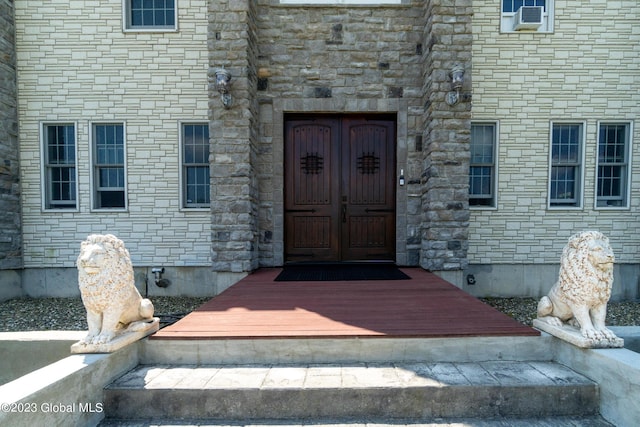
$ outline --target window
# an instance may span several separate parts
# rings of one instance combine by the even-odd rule
[[[155,31],[160,30],[173,31],[177,29],[177,15],[176,0],[123,0],[123,12],[124,26],[125,30],[132,30],[141,31],[148,30]]]
[[[496,168],[495,161],[497,126],[495,123],[486,123],[482,124],[471,124],[470,162],[469,201],[470,206],[496,207],[495,187],[496,178]]]
[[[198,208],[209,207],[210,201],[210,180],[209,157],[209,133],[208,124],[182,124],[182,159],[183,207],[190,208]]]
[[[546,0],[502,0],[502,12],[517,12],[518,9],[523,6],[538,6],[545,7]]]
[[[94,167],[93,171],[94,189],[94,207],[97,209],[126,208],[125,185],[125,161],[124,124],[93,124],[93,159]]]
[[[553,18],[554,4],[553,0],[502,0],[501,15],[501,26],[500,31],[504,33],[525,31],[548,33],[553,32]]]
[[[45,209],[75,209],[77,197],[76,174],[76,157],[75,124],[43,124],[44,158],[44,177]]]
[[[550,170],[549,203],[550,207],[581,207],[582,163],[583,125],[574,123],[553,123],[552,127],[550,160],[551,164]]]
[[[629,174],[630,167],[629,163],[630,141],[630,124],[626,123],[601,123],[599,127],[598,140],[597,169],[597,188],[596,207],[628,207],[628,196]]]

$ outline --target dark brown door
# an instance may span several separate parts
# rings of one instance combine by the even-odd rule
[[[394,261],[395,257],[395,124],[392,118],[361,117],[320,117],[289,118],[285,123],[285,256],[287,262],[304,261],[343,261],[376,260]]]

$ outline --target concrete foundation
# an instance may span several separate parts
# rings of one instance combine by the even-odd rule
[[[70,345],[86,335],[86,331],[34,331],[30,332],[10,332],[0,333],[0,385],[7,383],[36,370],[67,357]]]
[[[559,266],[551,264],[485,265],[471,264],[464,270],[454,270],[432,271],[437,275],[476,297],[529,297],[538,298],[547,294],[557,279]],[[247,272],[213,272],[210,267],[177,267],[165,266],[165,273],[161,276],[171,283],[165,288],[156,286],[151,268],[156,266],[135,267],[136,286],[143,295],[156,296],[181,296],[204,297],[217,295],[247,275]],[[0,270],[0,301],[23,296],[36,297],[76,297],[80,295],[77,285],[77,270],[73,268],[48,268],[36,269],[31,268],[22,270]],[[611,301],[627,301],[640,299],[640,264],[617,264],[614,270],[614,282]]]
[[[499,264],[487,265],[471,264],[466,270],[457,272],[444,272],[449,274],[443,277],[467,292],[477,297],[529,297],[538,298],[547,294],[553,285],[558,280],[559,264]],[[640,300],[640,264],[617,264],[614,268],[614,278],[611,301]]]
[[[108,384],[137,365],[139,361],[138,352],[138,342],[111,354],[73,355],[34,371],[0,387],[0,403],[3,409],[0,413],[0,425],[9,425],[17,427],[43,425],[88,426],[97,425],[104,416],[103,389]]]
[[[154,266],[134,268],[136,286],[142,295],[155,296],[174,296],[207,297],[217,295],[247,275],[247,273],[221,272],[213,272],[210,267],[172,267],[166,266],[161,278],[168,281],[168,286],[162,287],[156,285],[154,274],[150,271]],[[20,271],[0,271],[0,301],[21,296],[25,296],[37,298],[54,297],[79,297],[79,293],[77,277],[78,273],[76,268],[44,268],[40,269],[27,269]]]
[[[22,286],[22,270],[0,270],[0,301],[6,300],[23,296],[24,292]]]

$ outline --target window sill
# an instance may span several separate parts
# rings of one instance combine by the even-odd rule
[[[206,207],[183,207],[179,209],[181,212],[198,214],[199,213],[205,214],[209,214],[210,212],[210,207],[208,206]]]
[[[156,28],[150,27],[144,28],[146,27],[137,28],[133,27],[135,28],[126,28],[122,29],[123,33],[176,33],[179,31],[177,27],[175,28]]]
[[[599,211],[630,211],[630,206],[596,206],[595,205],[594,210]]]
[[[548,206],[546,210],[554,212],[557,211],[579,211],[583,210],[583,206]]]
[[[89,211],[92,213],[126,213],[128,212],[128,208],[93,208]]]
[[[498,208],[495,206],[469,206],[469,210],[472,211],[496,211]]]
[[[43,208],[42,211],[43,214],[68,213],[78,213],[80,209],[76,208]]]

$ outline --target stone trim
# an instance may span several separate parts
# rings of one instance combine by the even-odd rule
[[[284,261],[284,146],[284,116],[288,113],[357,114],[365,114],[388,113],[396,114],[396,164],[397,172],[407,167],[408,101],[403,99],[340,99],[330,98],[324,99],[290,98],[288,99],[275,99],[264,104],[265,108],[270,109],[273,124],[272,145],[272,175],[273,203],[269,206],[260,208],[271,210],[269,214],[263,215],[272,219],[273,234],[272,239],[273,246],[270,254],[260,254],[265,260],[264,265],[276,266],[283,265]],[[407,194],[406,187],[396,187],[396,263],[407,266],[407,248],[404,230],[406,229]]]
[[[3,83],[0,92],[0,160],[0,208],[0,269],[17,269],[23,267],[22,250],[22,223],[20,198],[19,155],[18,134],[16,64],[14,9],[13,2],[4,1],[0,2],[0,15],[3,19],[3,24],[0,29],[0,54],[3,58],[0,68],[0,79]]]

